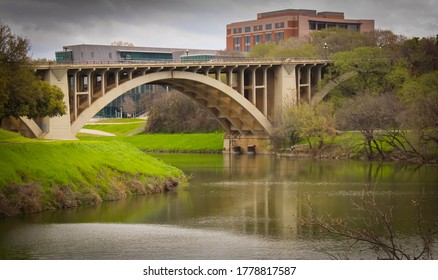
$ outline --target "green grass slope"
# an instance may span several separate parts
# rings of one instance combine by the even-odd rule
[[[25,139],[16,134],[0,130],[0,215],[15,214],[21,212],[35,212],[47,209],[67,207],[90,203],[98,203],[104,200],[120,199],[131,194],[142,194],[156,192],[173,188],[177,180],[182,180],[183,176],[182,171],[166,164],[159,160],[145,154],[141,151],[128,143],[113,141],[109,142],[97,141],[46,141]]]

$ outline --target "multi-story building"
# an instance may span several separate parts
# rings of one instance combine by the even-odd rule
[[[304,37],[309,35],[312,31],[330,28],[344,28],[350,30],[366,33],[374,31],[374,20],[350,19],[344,19],[344,12],[318,12],[315,10],[307,10],[288,9],[284,10],[261,13],[257,14],[257,19],[253,20],[231,23],[227,25],[226,46],[229,51],[247,52],[251,51],[252,47],[260,43],[271,42],[277,42],[283,39],[294,37]]]
[[[56,61],[59,63],[72,63],[101,62],[116,63],[122,61],[160,61],[171,60],[175,61],[194,60],[208,60],[212,59],[218,55],[218,50],[187,49],[175,48],[164,48],[142,47],[118,45],[100,45],[82,44],[80,45],[63,46],[63,51],[56,52]]]

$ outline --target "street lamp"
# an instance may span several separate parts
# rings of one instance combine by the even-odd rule
[[[327,43],[324,43],[324,48],[323,46],[324,50],[325,59],[327,59],[328,45]]]
[[[185,52],[186,54],[186,61],[188,62],[189,51],[187,48]]]

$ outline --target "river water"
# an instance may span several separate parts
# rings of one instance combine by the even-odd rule
[[[364,218],[363,213],[354,208],[353,203],[360,203],[365,190],[372,190],[375,202],[392,213],[394,229],[403,247],[410,252],[419,251],[421,243],[416,234],[416,216],[412,201],[422,200],[422,216],[427,221],[438,216],[438,166],[423,166],[387,163],[279,158],[273,156],[158,154],[156,156],[192,175],[189,185],[181,188],[176,192],[130,198],[126,200],[45,213],[0,219],[0,259],[326,259],[336,256],[357,259],[375,259],[376,255],[372,251],[349,247],[345,240],[324,233],[317,227],[303,224],[303,219],[310,217],[308,202],[313,206],[315,216],[328,215],[350,220],[359,224]],[[433,246],[434,256],[438,256],[438,248]],[[382,225],[377,225],[377,232],[381,230]]]

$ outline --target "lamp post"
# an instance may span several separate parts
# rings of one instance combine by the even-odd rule
[[[188,62],[189,51],[187,48],[185,52],[186,54],[186,61]]]
[[[323,46],[324,50],[324,54],[326,60],[327,59],[328,45],[327,43],[324,43],[324,48]]]

